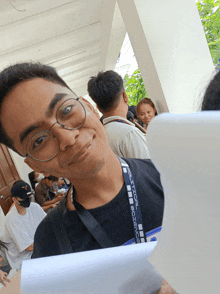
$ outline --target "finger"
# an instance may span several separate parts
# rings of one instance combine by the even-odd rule
[[[9,282],[10,284],[11,280],[7,277],[5,277],[5,281],[6,279],[8,283]]]
[[[7,285],[5,281],[4,280],[3,278],[1,281],[4,286],[6,287]]]

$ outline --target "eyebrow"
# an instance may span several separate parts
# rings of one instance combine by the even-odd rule
[[[59,93],[55,94],[48,107],[48,109],[45,114],[46,114],[47,117],[51,117],[53,113],[54,109],[58,102],[64,98],[64,97],[68,95],[69,94],[63,93]],[[34,124],[33,124],[28,127],[23,131],[21,132],[20,137],[20,143],[23,143],[24,139],[33,131],[38,128],[42,125],[42,122],[38,122]]]
[[[41,126],[42,126],[42,122],[38,122],[34,124],[33,124],[28,127],[23,131],[21,132],[20,137],[20,143],[23,143],[24,140],[29,134],[30,133]]]
[[[51,101],[48,107],[48,109],[45,114],[46,114],[46,116],[50,118],[52,115],[54,111],[54,109],[58,102],[68,95],[69,94],[63,93],[59,93],[55,94],[55,95]]]

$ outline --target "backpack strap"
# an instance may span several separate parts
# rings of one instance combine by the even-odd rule
[[[58,205],[54,208],[48,213],[48,216],[52,225],[53,231],[55,236],[58,243],[61,254],[73,253],[72,247],[70,243],[70,241],[68,237],[64,226],[62,221],[61,214],[59,208],[60,204]]]

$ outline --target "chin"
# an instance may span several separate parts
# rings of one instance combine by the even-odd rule
[[[105,164],[105,160],[104,158],[100,158],[100,159],[94,162],[88,162],[86,168],[78,169],[77,172],[73,172],[71,177],[74,181],[74,179],[83,180],[90,179],[97,175],[102,169]]]

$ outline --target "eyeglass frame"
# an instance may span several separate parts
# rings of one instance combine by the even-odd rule
[[[56,112],[56,122],[53,123],[51,127],[47,130],[42,130],[38,132],[29,139],[26,145],[26,150],[27,154],[23,156],[26,157],[28,156],[37,161],[46,162],[52,160],[59,152],[60,148],[58,148],[57,153],[52,157],[50,159],[44,160],[37,159],[30,155],[27,151],[27,147],[30,141],[37,133],[42,132],[48,132],[52,134],[53,138],[56,138],[57,142],[58,142],[56,135],[54,134],[50,131],[55,124],[57,123],[63,128],[71,131],[72,130],[76,130],[81,128],[84,124],[86,120],[86,111],[85,107],[79,99],[81,99],[78,97],[76,98],[69,98],[62,102],[58,108]],[[70,129],[68,128],[64,125],[60,124],[57,118],[57,114],[61,106],[67,101],[72,99],[75,100],[80,103],[84,110],[85,116],[83,123],[78,127],[76,128],[72,128]]]

